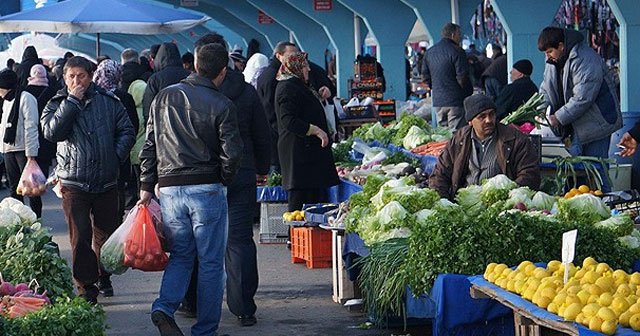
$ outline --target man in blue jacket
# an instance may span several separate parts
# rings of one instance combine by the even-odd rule
[[[551,106],[550,124],[556,134],[571,141],[569,152],[573,155],[591,156],[607,158],[611,134],[622,127],[622,117],[613,79],[601,57],[592,49],[583,42],[584,38],[580,32],[553,27],[547,27],[539,34],[538,49],[544,53],[547,60],[540,92],[544,95],[547,104]]]
[[[66,220],[69,226],[72,251],[72,270],[80,296],[93,303],[97,302],[98,288],[94,285],[98,281],[102,290],[111,289],[110,275],[99,264],[99,252],[103,244],[119,225],[117,181],[120,166],[128,157],[135,140],[135,132],[124,106],[114,94],[99,87],[92,82],[93,63],[79,55],[69,59],[64,66],[64,78],[66,86],[53,97],[44,109],[41,120],[44,136],[47,140],[58,143],[56,174],[61,184],[62,204]]]
[[[461,38],[461,27],[453,23],[447,23],[441,31],[442,39],[432,47],[428,49],[424,58],[423,73],[423,79],[431,89],[433,106],[436,110],[438,125],[451,128],[455,130],[465,126],[463,100],[474,92],[469,77],[469,66],[465,52],[460,46]]]

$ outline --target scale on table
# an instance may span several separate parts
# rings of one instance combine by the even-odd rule
[[[541,156],[544,158],[552,158],[563,157],[563,158],[572,156],[567,150],[565,145],[560,137],[541,137]]]

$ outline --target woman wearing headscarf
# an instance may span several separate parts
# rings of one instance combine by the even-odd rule
[[[99,63],[93,77],[94,83],[105,90],[112,93],[119,98],[126,110],[130,120],[135,130],[139,128],[139,120],[137,115],[135,102],[130,94],[120,89],[119,87],[122,77],[122,68],[115,60],[107,59]],[[126,187],[130,180],[131,163],[128,157],[127,159],[120,167],[120,172],[118,180],[118,200],[119,202],[118,215],[120,219],[124,214],[125,194]],[[106,297],[113,296],[113,289],[110,282],[107,277],[107,280],[101,279],[98,285],[101,294]]]
[[[278,144],[279,158],[282,170],[283,186],[289,192],[288,207],[289,211],[300,210],[303,204],[319,203],[328,201],[327,188],[339,183],[329,142],[327,124],[323,107],[320,101],[322,94],[317,92],[308,82],[310,68],[306,53],[294,53],[285,57],[276,77],[278,82],[275,94],[275,108],[277,117],[279,133]]]
[[[36,98],[38,107],[38,120],[39,120],[46,105],[51,98],[55,95],[57,90],[55,85],[49,85],[48,75],[45,67],[40,64],[35,64],[30,70],[30,76],[28,79],[28,84],[25,90],[30,93]],[[45,139],[44,136],[41,125],[38,125],[38,134],[39,148],[37,162],[45,176],[48,176],[51,162],[55,157],[56,153],[56,144]]]
[[[2,139],[0,150],[4,155],[4,160],[11,196],[23,202],[23,197],[17,194],[17,188],[22,172],[28,161],[37,159],[39,146],[38,139],[38,106],[36,98],[30,93],[20,89],[17,73],[12,70],[5,69],[0,72],[0,96],[2,100],[2,117],[0,127],[0,139]],[[30,206],[40,219],[42,204],[40,197],[30,197]]]
[[[269,59],[264,55],[260,53],[254,53],[249,59],[246,64],[243,74],[246,82],[250,84],[255,88],[257,87],[257,81],[260,76],[264,70],[269,64]]]

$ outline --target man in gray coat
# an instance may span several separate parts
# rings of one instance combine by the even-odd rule
[[[541,33],[538,40],[538,49],[545,53],[547,61],[540,91],[544,96],[547,104],[551,106],[550,124],[556,134],[572,141],[569,151],[572,155],[593,156],[607,159],[610,142],[610,135],[622,127],[622,118],[618,99],[612,77],[600,56],[583,42],[584,38],[580,32],[553,27],[546,27]]]
[[[438,125],[455,129],[465,126],[463,100],[474,92],[469,77],[469,66],[465,52],[460,46],[461,38],[461,27],[453,23],[447,23],[442,30],[442,39],[427,51],[424,60],[422,77],[431,89],[433,100],[433,105],[436,110]]]

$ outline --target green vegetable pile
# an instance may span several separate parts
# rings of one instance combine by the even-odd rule
[[[612,215],[601,199],[591,195],[581,195],[567,200],[522,188],[501,174],[484,182],[482,186],[472,186],[460,189],[456,196],[457,204],[430,194],[432,190],[415,188],[405,181],[394,180],[383,182],[377,178],[366,182],[365,189],[357,198],[359,203],[348,215],[347,231],[358,233],[369,247],[372,256],[361,260],[363,271],[359,278],[367,299],[376,301],[367,303],[375,313],[390,313],[398,315],[404,310],[402,299],[407,285],[415,295],[429,293],[438,274],[444,273],[467,274],[481,274],[487,264],[492,262],[516,265],[525,260],[540,261],[560,259],[562,233],[578,228],[575,262],[580,262],[590,256],[617,269],[629,270],[634,260],[640,256],[640,232],[634,229],[632,219],[624,214]],[[374,193],[373,187],[379,187],[378,193]],[[372,194],[368,201],[363,199]]]
[[[267,179],[267,186],[271,187],[280,186],[282,185],[282,175],[274,172],[270,174]]]
[[[60,300],[52,305],[45,305],[43,309],[20,318],[8,319],[0,318],[0,335],[9,336],[23,336],[27,335],[36,336],[65,336],[78,335],[95,336],[106,335],[105,330],[105,322],[106,318],[105,313],[100,305],[92,305],[85,300],[80,298],[71,299],[66,298]]]

